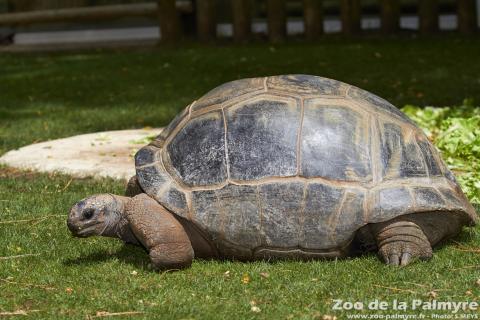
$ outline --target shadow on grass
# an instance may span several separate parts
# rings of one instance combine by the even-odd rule
[[[67,266],[90,265],[104,263],[115,259],[126,264],[129,264],[140,270],[153,271],[150,265],[150,261],[147,251],[141,247],[132,245],[123,245],[120,249],[113,253],[109,250],[101,250],[75,258],[69,258],[62,263]],[[464,228],[460,234],[452,238],[446,239],[442,241],[433,248],[434,253],[446,247],[462,244],[467,245],[476,239],[476,233],[474,229]],[[339,260],[346,261],[350,261],[361,260],[367,258],[375,258],[382,263],[382,259],[378,256],[377,248],[368,250],[360,250],[355,252],[351,255]],[[295,260],[285,259],[267,259],[262,262],[265,262],[272,265],[281,264],[286,261],[293,261],[307,263],[316,260],[304,259]],[[196,260],[205,262],[212,261],[221,261],[229,263],[244,264],[249,265],[253,261],[245,261],[234,259],[198,259]],[[335,263],[336,259],[319,259],[318,261]]]
[[[94,264],[103,263],[114,259],[118,259],[121,262],[135,266],[137,268],[145,270],[150,270],[149,266],[150,262],[148,254],[145,250],[140,247],[132,245],[123,245],[121,249],[113,253],[108,250],[103,250],[97,251],[87,255],[83,255],[79,257],[75,258],[71,258],[64,261],[63,264],[67,266],[82,265],[90,265]]]
[[[472,227],[473,228],[470,228],[464,227],[461,232],[457,235],[451,238],[446,239],[442,241],[441,245],[453,245],[457,243],[468,244],[473,243],[476,239],[477,238],[476,229]]]

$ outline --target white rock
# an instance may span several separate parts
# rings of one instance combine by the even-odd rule
[[[16,150],[9,151],[0,158],[0,164],[21,169],[29,169],[42,172],[58,172],[67,174],[77,177],[109,177],[117,179],[128,179],[135,174],[133,154],[140,148],[145,145],[148,137],[157,135],[161,132],[161,128],[153,129],[123,130],[86,134],[29,145]]]

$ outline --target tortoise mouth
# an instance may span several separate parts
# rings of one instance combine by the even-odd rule
[[[77,238],[87,238],[88,236],[88,235],[80,233],[72,233],[72,237]]]
[[[68,222],[67,220],[67,225],[73,237],[81,238],[85,238],[94,235],[96,232],[96,228],[99,223],[78,224],[76,224],[69,220]]]
[[[81,230],[76,232],[72,232],[73,237],[80,238],[84,238],[88,237],[93,234],[88,232],[91,230],[84,229],[86,230]]]

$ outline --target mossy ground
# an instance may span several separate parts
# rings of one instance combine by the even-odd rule
[[[139,312],[124,317],[174,319],[312,319],[330,315],[345,319],[348,314],[375,314],[375,311],[337,311],[332,309],[334,299],[368,302],[378,299],[390,302],[395,299],[411,303],[413,299],[452,301],[479,301],[480,289],[476,282],[480,277],[480,228],[465,230],[458,238],[435,250],[434,258],[428,262],[417,262],[406,268],[394,268],[383,265],[374,254],[345,260],[312,262],[245,263],[225,261],[195,261],[190,269],[159,274],[149,269],[147,256],[141,248],[124,245],[113,239],[98,238],[78,239],[71,238],[65,224],[67,211],[74,202],[88,195],[102,192],[123,193],[124,183],[112,180],[72,179],[68,176],[27,173],[1,167],[0,172],[0,258],[29,254],[35,255],[0,260],[0,313],[24,310],[32,318],[83,318],[102,312]],[[458,104],[466,97],[480,101],[480,39],[439,38],[357,39],[328,38],[317,43],[290,43],[278,46],[255,44],[244,46],[200,46],[186,44],[178,48],[159,48],[154,50],[69,52],[52,54],[0,55],[0,154],[17,147],[39,141],[95,131],[166,125],[186,104],[215,86],[232,79],[286,73],[306,73],[335,78],[374,92],[400,106],[407,104],[444,106]],[[397,311],[389,309],[381,314],[418,314],[417,310]]]

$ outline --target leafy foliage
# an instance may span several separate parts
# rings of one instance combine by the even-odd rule
[[[402,110],[422,128],[430,139],[442,153],[443,158],[449,167],[455,174],[464,191],[472,202],[480,205],[480,108],[474,106],[472,100],[465,100],[461,106],[437,108],[433,107],[427,107],[423,108],[410,105],[405,106]]]

